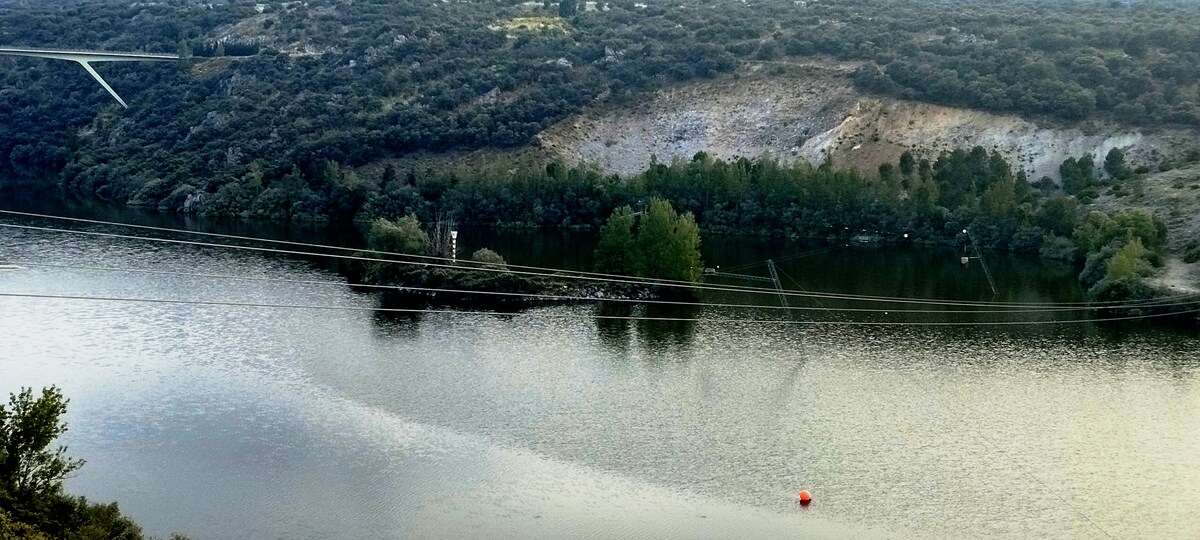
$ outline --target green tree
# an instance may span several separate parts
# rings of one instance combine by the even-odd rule
[[[1115,281],[1140,277],[1140,271],[1148,265],[1143,259],[1147,253],[1140,239],[1134,238],[1122,247],[1109,261],[1105,278],[1107,280]]]
[[[596,268],[599,272],[604,272],[628,275],[633,275],[637,273],[634,233],[633,229],[636,223],[636,215],[628,205],[615,209],[600,230],[600,239],[595,252]]]
[[[1075,230],[1078,219],[1078,203],[1074,198],[1061,195],[1056,195],[1042,202],[1035,216],[1035,224],[1050,233],[1059,236],[1068,236]]]
[[[1015,189],[1014,180],[1009,176],[997,181],[988,186],[984,193],[984,209],[991,217],[1002,217],[1010,215],[1013,211],[1015,204]]]
[[[1164,222],[1148,210],[1139,208],[1126,208],[1118,211],[1113,217],[1119,229],[1128,237],[1139,239],[1147,250],[1154,252],[1159,252],[1166,243],[1167,230]]]
[[[1041,257],[1049,259],[1055,259],[1070,262],[1075,262],[1079,256],[1079,250],[1075,243],[1070,238],[1057,236],[1053,234],[1049,234],[1044,237],[1042,246],[1039,251]]]
[[[939,196],[939,189],[935,182],[928,180],[922,180],[918,186],[914,189],[912,199],[919,211],[924,214],[930,214],[936,209]]]
[[[1106,213],[1098,211],[1093,211],[1088,213],[1084,221],[1075,230],[1074,236],[1081,249],[1086,253],[1095,253],[1119,235],[1119,228],[1115,220]]]
[[[905,150],[901,155],[899,161],[899,169],[902,176],[907,180],[913,175],[916,170],[916,161],[914,156],[911,151]]]
[[[122,515],[116,503],[102,504],[91,503],[82,497],[73,497],[63,493],[62,481],[85,462],[66,457],[66,447],[51,448],[52,443],[68,429],[62,420],[68,401],[55,386],[42,389],[41,395],[35,398],[32,389],[24,388],[17,394],[11,394],[7,407],[0,403],[0,538],[28,539],[57,538],[84,540],[117,538],[135,540],[143,539],[141,528],[129,518]],[[184,538],[173,534],[172,539]]]
[[[40,531],[34,526],[18,521],[8,513],[0,508],[0,538],[9,539],[34,540],[52,540],[50,536]]]
[[[1143,245],[1139,238],[1131,238],[1118,248],[1109,246],[1089,257],[1088,263],[1097,263],[1085,266],[1085,272],[1081,273],[1080,280],[1086,287],[1091,280],[1096,282],[1088,288],[1088,298],[1094,301],[1129,301],[1150,298],[1155,294],[1153,288],[1146,284],[1143,278],[1152,274],[1153,270],[1151,262],[1148,257],[1150,253]],[[1103,267],[1103,278],[1096,281],[1096,276]],[[1105,256],[1107,261],[1102,261]]]
[[[56,387],[51,386],[42,390],[41,396],[35,399],[31,388],[24,388],[17,394],[11,394],[8,406],[0,405],[0,499],[12,498],[34,506],[42,504],[49,498],[61,495],[62,481],[72,472],[80,468],[85,462],[66,457],[66,446],[49,449],[52,442],[68,430],[62,419],[68,402]]]
[[[699,281],[702,272],[699,249],[700,239],[697,225],[691,213],[679,214],[668,200],[656,198],[652,200],[639,225],[636,237],[639,275],[652,278],[692,281]]]
[[[1113,147],[1106,156],[1103,168],[1113,179],[1120,180],[1127,178],[1129,174],[1129,170],[1125,160],[1125,155],[1119,148]]]
[[[1111,215],[1098,211],[1091,211],[1084,221],[1075,231],[1075,237],[1081,248],[1090,253],[1098,251],[1115,240],[1127,243],[1136,238],[1145,249],[1153,253],[1159,252],[1166,241],[1166,228],[1163,222],[1147,210],[1136,208],[1125,208]]]
[[[695,282],[700,280],[702,272],[699,248],[700,244],[699,229],[691,212],[679,214],[668,200],[655,198],[643,214],[635,214],[629,206],[616,208],[600,231],[600,239],[596,252],[596,267],[598,271],[662,279],[685,280]]]
[[[394,221],[380,218],[372,222],[367,238],[370,249],[380,251],[408,254],[426,254],[429,246],[429,236],[421,227],[420,223],[414,215],[409,215]]]
[[[1060,176],[1062,180],[1063,189],[1068,193],[1075,194],[1080,192],[1096,183],[1094,161],[1089,153],[1077,159],[1073,158],[1067,158],[1060,166]]]
[[[890,163],[884,163],[879,166],[879,177],[880,183],[878,192],[882,198],[890,202],[898,200],[903,187],[900,174],[896,166]]]
[[[703,269],[700,250],[701,239],[698,226],[692,213],[687,211],[676,219],[676,226],[673,232],[673,251],[670,256],[674,266],[673,271],[678,279],[694,282],[701,281]]]
[[[1015,180],[1014,191],[1017,205],[1031,202],[1032,198],[1031,194],[1032,190],[1026,173],[1023,170],[1018,172]]]
[[[379,186],[381,189],[385,190],[392,187],[397,177],[395,167],[389,163],[385,167],[381,175]]]

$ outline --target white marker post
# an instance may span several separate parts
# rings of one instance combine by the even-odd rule
[[[452,261],[456,261],[457,257],[457,240],[458,232],[459,231],[455,230],[450,231],[451,241],[451,257]]]

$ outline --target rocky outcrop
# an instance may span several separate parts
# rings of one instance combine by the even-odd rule
[[[767,66],[726,79],[696,83],[665,89],[635,103],[607,103],[560,122],[539,135],[541,149],[571,160],[597,162],[606,169],[627,176],[644,170],[654,155],[660,161],[688,159],[700,151],[724,158],[770,154],[784,161],[803,159],[816,164],[830,156],[836,164],[872,173],[882,162],[894,162],[907,149],[922,157],[934,158],[944,150],[979,146],[1002,153],[1034,180],[1044,175],[1058,180],[1058,168],[1064,159],[1091,153],[1099,164],[1112,147],[1123,148],[1132,164],[1154,163],[1195,140],[1194,132],[1168,129],[1149,132],[1110,125],[1052,125],[1014,116],[866,95],[853,88],[844,65],[807,65],[799,66]]]

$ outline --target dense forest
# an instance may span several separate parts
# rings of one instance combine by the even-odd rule
[[[257,163],[269,171],[296,169],[311,183],[328,160],[351,168],[377,158],[418,151],[528,146],[539,131],[598,100],[620,101],[665,84],[733,73],[744,63],[834,58],[862,63],[853,78],[863,89],[920,100],[1065,119],[1106,118],[1147,126],[1200,123],[1197,77],[1200,72],[1200,29],[1185,23],[1200,15],[1195,3],[842,1],[666,2],[447,2],[420,0],[344,2],[317,0],[276,3],[117,2],[0,4],[0,45],[177,52],[186,58],[178,64],[104,64],[98,69],[133,106],[123,111],[76,64],[21,58],[0,58],[0,177],[59,178],[74,191],[113,201],[152,202],[193,190],[212,194]]]

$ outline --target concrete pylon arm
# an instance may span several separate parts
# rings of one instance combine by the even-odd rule
[[[51,49],[43,49],[0,47],[0,55],[25,56],[66,60],[95,62],[102,61],[175,61],[180,59],[178,55],[150,53],[127,52],[91,51],[78,51]]]
[[[94,69],[87,61],[76,61],[83,66],[87,72],[105,88],[124,108],[129,108],[126,103],[108,84]]]
[[[93,51],[74,51],[64,50],[0,47],[0,55],[22,56],[75,61],[84,67],[86,71],[110,93],[124,108],[129,108],[125,102],[91,66],[89,62],[144,61],[175,61],[180,58],[175,55],[144,53],[124,53]]]

